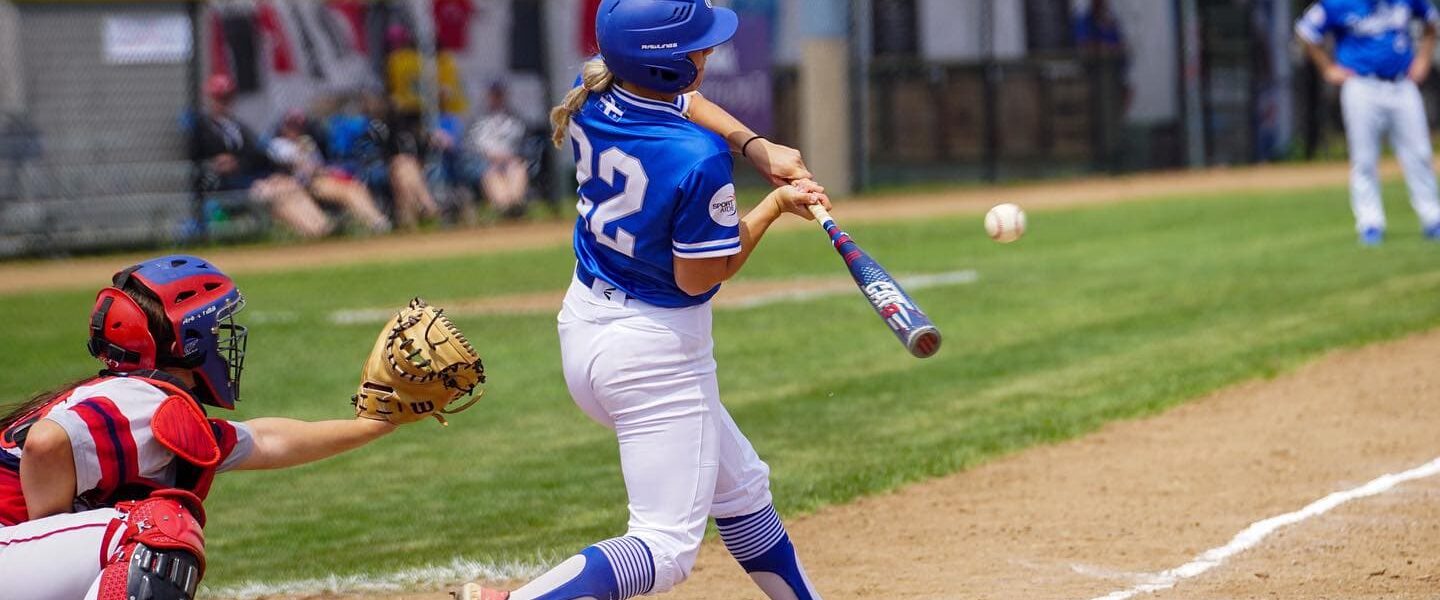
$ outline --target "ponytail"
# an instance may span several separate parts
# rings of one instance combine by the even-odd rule
[[[614,82],[614,77],[601,57],[597,57],[584,64],[582,71],[582,83],[568,92],[560,104],[551,110],[550,119],[553,129],[551,141],[557,149],[563,146],[572,116],[584,106],[590,92],[601,92],[607,90]]]
[[[28,400],[12,404],[0,405],[0,429],[0,434],[2,434],[13,425],[33,415],[35,411],[51,403],[56,399],[95,379],[95,374],[71,382],[57,388],[34,395]]]

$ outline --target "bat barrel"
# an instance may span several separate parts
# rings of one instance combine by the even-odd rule
[[[938,352],[942,339],[940,331],[885,269],[858,246],[836,223],[823,206],[810,204],[809,209],[828,234],[836,250],[841,256],[860,290],[880,318],[892,331],[903,346],[916,358],[928,358]]]

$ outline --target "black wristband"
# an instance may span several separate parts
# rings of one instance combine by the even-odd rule
[[[742,156],[748,158],[747,150],[749,144],[758,139],[766,139],[764,136],[758,134],[754,135],[742,144],[741,151]]]

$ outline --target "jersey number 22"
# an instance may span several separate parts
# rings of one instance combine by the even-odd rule
[[[581,190],[577,204],[577,210],[598,242],[628,257],[634,257],[635,239],[633,234],[616,226],[613,237],[605,233],[606,226],[615,221],[641,211],[648,185],[648,177],[640,160],[613,146],[601,152],[595,165],[594,149],[585,132],[575,123],[571,121],[568,131],[578,150],[576,165],[576,178],[581,188],[596,175],[606,184],[613,186],[616,172],[626,177],[625,187],[619,194],[597,202],[590,199]]]

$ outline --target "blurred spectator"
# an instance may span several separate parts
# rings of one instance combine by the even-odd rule
[[[1108,0],[1090,0],[1088,9],[1082,4],[1077,6],[1073,17],[1072,30],[1075,44],[1082,54],[1117,60],[1125,91],[1124,103],[1127,110],[1133,99],[1134,91],[1129,79],[1129,67],[1130,63],[1129,50],[1118,19],[1111,9]]]
[[[213,191],[247,191],[251,200],[267,205],[272,215],[305,238],[323,237],[333,229],[329,220],[308,195],[298,181],[289,174],[279,172],[252,132],[230,113],[236,90],[235,81],[227,75],[215,74],[206,81],[205,91],[209,101],[207,113],[197,124],[201,157],[206,161],[208,188]]]
[[[432,192],[436,192],[437,203],[450,219],[460,224],[471,225],[477,224],[479,220],[475,199],[484,171],[483,161],[462,143],[465,135],[465,128],[459,115],[441,114],[430,137],[432,157],[426,164],[427,179],[430,183]]]
[[[268,155],[278,168],[292,175],[318,201],[343,207],[356,221],[376,233],[384,233],[391,229],[390,221],[380,212],[368,190],[341,170],[328,167],[317,139],[324,139],[312,122],[301,111],[291,111],[285,117],[268,147]]]
[[[426,184],[422,166],[423,141],[410,130],[398,131],[393,125],[395,118],[384,95],[367,92],[362,99],[362,108],[365,119],[365,128],[354,149],[363,170],[363,179],[372,185],[384,187],[387,183],[394,203],[394,221],[400,228],[413,229],[422,218],[432,218],[438,215],[438,208]]]
[[[467,149],[484,159],[483,175],[481,181],[484,196],[492,206],[506,216],[515,216],[523,212],[529,185],[530,162],[522,156],[520,148],[526,134],[526,127],[509,106],[507,90],[502,83],[496,82],[488,89],[486,102],[487,114],[470,127],[466,139]]]
[[[387,28],[386,37],[389,50],[386,66],[387,82],[393,108],[397,114],[408,116],[421,114],[423,99],[421,84],[422,70],[422,56],[416,48],[413,36],[404,24],[394,23]],[[441,112],[451,114],[462,114],[467,110],[466,99],[460,81],[458,68],[451,53],[442,51],[436,55],[436,77],[438,81],[439,107]]]
[[[1095,52],[1123,55],[1128,52],[1126,44],[1117,19],[1110,9],[1107,0],[1091,0],[1088,10],[1082,5],[1076,8],[1072,28],[1076,46],[1080,49]]]

